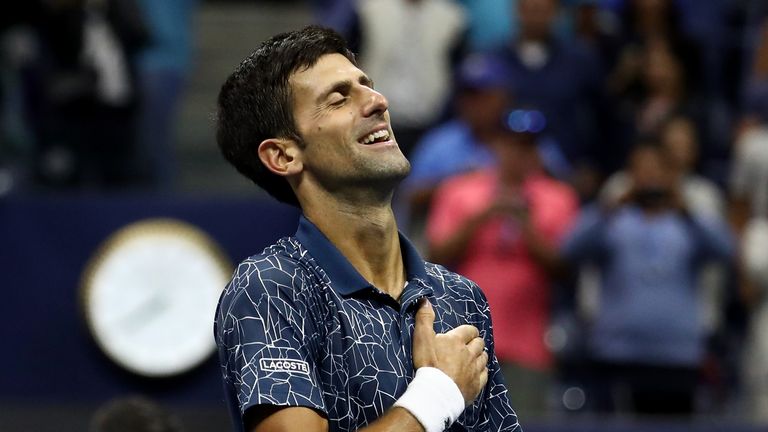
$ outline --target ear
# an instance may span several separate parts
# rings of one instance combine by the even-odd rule
[[[281,176],[289,176],[297,174],[302,171],[303,165],[301,157],[302,151],[295,140],[283,138],[269,138],[260,143],[258,149],[258,155],[263,164],[272,172]]]

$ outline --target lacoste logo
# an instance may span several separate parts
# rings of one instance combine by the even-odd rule
[[[265,372],[276,372],[299,373],[309,375],[309,367],[307,362],[298,360],[274,358],[262,358],[259,362],[260,369]]]

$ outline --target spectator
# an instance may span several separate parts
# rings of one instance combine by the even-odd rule
[[[182,432],[183,428],[177,419],[154,402],[143,397],[130,397],[114,399],[103,405],[94,415],[91,421],[89,432]]]
[[[192,19],[199,0],[140,0],[138,3],[146,19],[151,38],[150,44],[138,55],[138,86],[140,97],[137,146],[142,158],[142,176],[147,184],[162,189],[170,189],[175,173],[175,158],[174,154],[175,136],[175,117],[191,66],[193,27]]]
[[[527,106],[534,106],[541,110],[547,118],[549,134],[553,137],[557,149],[571,165],[571,169],[577,164],[592,165],[597,134],[597,108],[600,77],[599,62],[594,51],[584,45],[556,37],[555,24],[559,11],[559,0],[518,0],[517,14],[519,18],[519,31],[516,37],[494,51],[509,67],[513,94],[517,103]],[[566,178],[573,173],[565,173]]]
[[[644,135],[659,133],[653,129],[666,121],[664,111],[683,113],[693,118],[700,133],[700,164],[702,173],[721,184],[725,178],[723,160],[727,158],[732,124],[732,105],[728,103],[732,80],[722,78],[729,73],[724,66],[725,58],[734,54],[729,48],[730,40],[724,26],[728,12],[735,7],[726,8],[720,0],[709,2],[693,11],[691,2],[671,0],[628,0],[621,10],[623,32],[618,59],[609,76],[607,87],[611,96],[616,98],[617,126],[611,133],[611,142],[633,143]],[[615,169],[625,160],[628,148],[622,148],[609,158]],[[678,95],[671,93],[673,81],[677,82]],[[730,59],[730,68],[737,67],[738,60]],[[699,29],[703,26],[707,26],[706,35]]]
[[[569,186],[545,176],[539,167],[535,137],[530,131],[516,131],[509,129],[488,141],[497,158],[497,167],[483,169],[448,180],[438,189],[428,221],[427,231],[431,258],[467,274],[482,286],[491,307],[496,337],[496,353],[501,363],[506,382],[515,384],[509,386],[510,398],[520,411],[533,418],[544,415],[547,411],[547,402],[552,382],[552,356],[543,340],[549,323],[552,296],[550,274],[557,243],[577,213],[579,200]]]
[[[139,163],[135,144],[136,112],[135,71],[135,55],[146,41],[147,35],[142,18],[131,2],[74,0],[76,1],[44,2],[43,13],[36,22],[41,48],[28,76],[29,109],[37,147],[36,168],[38,183],[46,187],[61,188],[93,188],[114,189],[135,186]]]
[[[350,36],[356,21],[355,14],[355,4],[357,0],[309,0],[317,23],[323,26],[332,28],[344,36]]]
[[[0,196],[10,193],[28,180],[31,163],[31,154],[33,147],[29,127],[26,123],[24,99],[23,72],[34,52],[35,38],[31,25],[41,12],[42,6],[38,1],[29,1],[18,4],[5,3],[0,8]]]
[[[679,185],[683,201],[692,214],[704,217],[725,218],[725,197],[717,185],[705,177],[696,174],[695,170],[699,146],[695,125],[690,118],[683,116],[676,116],[667,121],[660,130],[661,149],[670,169],[670,173]],[[702,264],[697,276],[695,285],[700,299],[701,317],[702,324],[708,339],[713,340],[724,332],[723,312],[727,309],[728,302],[727,289],[730,285],[728,280],[729,270],[720,262],[707,262]],[[630,174],[623,170],[609,177],[602,189],[601,198],[603,205],[609,206],[621,199],[632,187]],[[722,365],[727,359],[712,350],[712,365]],[[721,386],[721,382],[711,382],[715,386]]]
[[[641,49],[637,67],[624,65],[625,69],[615,72],[610,79],[609,85],[616,102],[617,130],[613,138],[615,143],[632,143],[647,137],[659,136],[663,125],[675,116],[684,115],[694,120],[697,128],[701,117],[691,102],[685,83],[686,78],[682,64],[671,49],[667,41],[661,38],[656,38],[649,41]],[[615,161],[624,160],[629,150],[618,147],[612,151]]]
[[[508,105],[508,75],[503,65],[494,58],[477,54],[467,56],[460,66],[457,79],[458,83],[455,101],[455,117],[427,132],[414,150],[411,160],[411,172],[403,185],[401,193],[409,210],[409,224],[411,233],[421,233],[425,217],[435,191],[441,183],[449,177],[469,171],[488,167],[494,164],[494,156],[486,143],[498,130],[504,113]],[[417,235],[411,239],[421,237]]]
[[[675,113],[682,109],[686,98],[684,82],[685,78],[684,71],[680,62],[668,48],[663,40],[655,39],[653,43],[649,44],[645,52],[641,79],[644,90],[636,110],[634,121],[636,132],[641,135],[653,135],[659,132],[661,125]]]
[[[469,48],[474,51],[491,49],[510,39],[517,31],[516,0],[459,0],[467,12],[469,24],[468,35]]]
[[[695,173],[699,146],[696,126],[692,120],[683,115],[673,117],[666,121],[660,129],[660,136],[661,146],[672,174],[676,178],[681,187],[682,196],[687,206],[693,213],[705,216],[725,217],[725,201],[723,195],[718,186],[711,181]],[[611,176],[603,186],[601,193],[601,201],[607,205],[616,202],[632,188],[630,172],[620,171]]]
[[[597,409],[605,411],[630,411],[649,414],[689,414],[693,411],[694,394],[698,381],[698,371],[704,358],[705,340],[695,279],[703,262],[709,259],[730,260],[733,255],[732,239],[726,225],[717,218],[690,212],[681,194],[679,180],[658,146],[643,144],[634,149],[630,157],[628,171],[632,187],[625,196],[611,207],[594,207],[585,211],[563,245],[562,256],[569,264],[594,263],[600,273],[600,304],[591,331],[589,346],[596,373],[594,393]]]
[[[589,46],[597,53],[601,63],[601,70],[606,72],[615,63],[620,47],[618,20],[610,13],[601,8],[598,0],[576,0],[573,13],[574,23],[574,35],[576,39]]]
[[[646,45],[660,39],[666,43],[675,57],[680,59],[683,74],[695,82],[701,77],[694,72],[699,72],[702,66],[700,49],[693,40],[686,35],[683,30],[681,9],[675,0],[628,0],[622,8],[621,17],[623,33],[622,38],[622,56],[624,62],[637,64],[637,61],[632,59],[644,50]],[[694,90],[699,90],[698,84],[690,86]],[[627,63],[619,66],[621,68],[628,66]]]
[[[759,34],[753,60],[745,87],[744,98],[745,114],[739,129],[731,169],[730,189],[731,199],[729,208],[732,224],[741,237],[742,294],[751,312],[745,355],[744,378],[747,406],[750,416],[760,421],[768,421],[768,391],[764,384],[768,376],[768,342],[765,336],[768,332],[768,254],[765,247],[768,242],[768,19],[766,19]]]
[[[768,390],[765,385],[768,374],[768,340],[766,336],[768,332],[768,253],[766,249],[768,242],[768,126],[764,124],[743,132],[736,144],[736,152],[732,167],[731,191],[732,201],[730,206],[731,218],[735,228],[740,235],[741,245],[742,294],[751,313],[744,357],[744,377],[746,399],[750,416],[760,421],[768,421]]]
[[[365,0],[359,2],[357,11],[360,35],[360,65],[375,81],[377,89],[388,96],[392,122],[397,134],[397,140],[403,152],[407,155],[425,130],[433,126],[445,114],[452,87],[451,77],[453,65],[462,49],[466,25],[466,20],[463,8],[451,1],[439,0]]]

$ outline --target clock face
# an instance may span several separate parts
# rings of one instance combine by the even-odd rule
[[[219,295],[230,278],[232,267],[212,240],[204,232],[184,222],[168,219],[151,219],[128,225],[111,236],[91,260],[84,275],[83,286],[84,310],[89,327],[97,343],[107,356],[126,369],[145,376],[162,377],[182,373],[198,365],[211,355],[215,348],[212,323]]]

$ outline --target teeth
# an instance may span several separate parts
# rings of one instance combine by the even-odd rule
[[[371,143],[375,140],[381,138],[388,138],[389,134],[388,130],[384,129],[370,134],[363,139],[363,144],[367,144]]]

